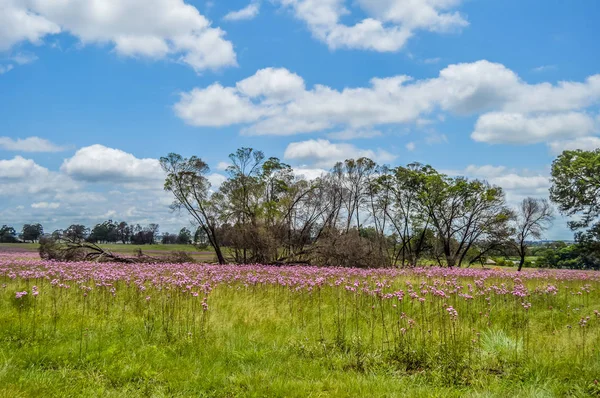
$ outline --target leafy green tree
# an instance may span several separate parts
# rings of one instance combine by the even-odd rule
[[[550,199],[557,204],[561,213],[568,216],[581,216],[578,220],[568,222],[572,230],[590,228],[584,232],[580,231],[575,234],[576,245],[569,247],[569,264],[576,260],[580,262],[579,267],[588,268],[598,268],[600,261],[600,223],[598,219],[600,215],[600,148],[593,151],[585,151],[581,150],[565,151],[555,159],[552,165],[552,186],[550,190]],[[563,263],[567,260],[557,260],[555,264]]]
[[[79,224],[73,224],[68,227],[62,234],[63,237],[73,241],[82,241],[86,239],[89,234],[89,229],[83,225]]]
[[[512,211],[506,205],[503,190],[499,187],[489,185],[486,181],[474,180],[470,181],[462,177],[450,178],[431,169],[424,170],[425,178],[420,195],[423,206],[427,211],[442,247],[446,263],[450,267],[462,264],[468,253],[472,253],[472,248],[478,248],[479,254],[468,259],[472,263],[506,242],[511,232],[509,223],[514,216]]]
[[[596,223],[589,229],[583,232],[576,232],[575,237],[576,245],[582,261],[583,267],[587,269],[600,269],[600,223]]]
[[[0,243],[14,243],[18,242],[17,235],[17,234],[15,230],[12,226],[4,225],[0,228]]]
[[[43,226],[38,223],[34,224],[24,224],[21,235],[21,239],[26,242],[34,242],[38,240],[43,234]]]
[[[593,151],[585,151],[581,150],[565,151],[555,159],[552,165],[552,186],[550,190],[550,199],[557,204],[560,212],[568,216],[581,215],[581,220],[568,223],[573,230],[587,227],[600,216],[600,148]]]
[[[162,235],[161,242],[163,244],[174,244],[178,243],[178,235],[173,234],[166,232]]]
[[[128,243],[130,241],[131,237],[131,227],[124,221],[123,221],[118,224],[116,229],[118,240],[119,240],[124,244]]]
[[[405,167],[400,166],[390,170],[382,169],[374,185],[374,190],[377,197],[373,210],[375,224],[383,232],[389,229],[397,241],[391,246],[393,259],[392,264],[400,264],[404,266],[407,262],[412,265],[418,264],[427,244],[427,236],[430,229],[430,218],[419,197],[426,174],[432,168],[416,163],[412,163]],[[377,217],[378,210],[382,212],[385,217]]]
[[[108,220],[96,225],[91,231],[87,239],[91,242],[97,242],[112,243],[117,242],[118,239],[117,224],[111,220]]]
[[[570,269],[587,269],[600,270],[600,262],[598,243],[598,235],[586,243],[580,243],[568,245],[557,249],[547,249],[539,253],[540,255],[536,261],[536,266],[549,268]],[[592,245],[591,247],[587,245]]]
[[[177,234],[176,242],[179,244],[191,244],[192,242],[192,235],[191,231],[187,228],[185,227],[180,230],[178,236]]]

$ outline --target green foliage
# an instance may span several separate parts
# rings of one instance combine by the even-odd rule
[[[23,225],[21,236],[21,240],[28,242],[34,242],[38,240],[43,234],[43,226],[38,223],[34,224],[27,224]]]
[[[587,247],[583,244],[574,244],[563,247],[559,249],[547,249],[539,253],[540,256],[536,262],[536,267],[549,268],[572,269],[600,269],[600,260],[598,257],[597,243],[594,243],[592,248]]]
[[[550,190],[550,199],[559,205],[559,209],[563,214],[571,216],[579,213],[583,213],[581,221],[569,223],[575,229],[589,226],[592,221],[600,215],[600,148],[593,151],[585,151],[581,150],[565,151],[555,159],[552,165],[552,186]]]
[[[7,225],[3,225],[0,229],[0,243],[15,243],[18,241],[17,236],[16,230],[12,227]]]

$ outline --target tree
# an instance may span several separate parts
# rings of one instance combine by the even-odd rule
[[[154,244],[156,242],[159,232],[159,224],[154,223],[150,223],[146,229],[145,230],[147,234],[148,242],[146,243],[150,244]]]
[[[111,220],[108,220],[100,224],[97,224],[91,231],[87,239],[91,242],[115,243],[118,239],[117,226],[118,225]]]
[[[184,227],[179,232],[179,233],[176,238],[176,242],[179,244],[183,244],[187,245],[192,243],[192,234],[190,230],[188,228]]]
[[[420,200],[427,212],[442,247],[447,266],[452,267],[456,265],[460,266],[468,256],[470,264],[475,262],[504,243],[510,235],[509,221],[514,217],[512,211],[506,206],[503,192],[500,187],[490,186],[486,181],[474,180],[470,181],[464,177],[451,178],[438,173],[430,167],[426,167],[424,171],[424,179],[420,196]],[[473,256],[469,256],[472,248],[476,248],[478,253]]]
[[[12,226],[4,225],[0,228],[0,243],[14,243],[18,242],[17,235],[17,234],[15,230]]]
[[[390,249],[392,253],[392,264],[400,263],[403,267],[407,264],[416,265],[424,251],[428,242],[427,237],[430,230],[430,218],[427,211],[423,206],[419,196],[422,191],[422,185],[429,168],[418,163],[414,163],[404,167],[400,166],[390,170],[384,170],[378,178],[374,186],[375,200],[372,211],[375,226],[384,234],[388,229],[394,239]],[[378,212],[384,213],[381,217],[377,216]]]
[[[600,148],[593,151],[576,150],[572,151],[565,151],[555,159],[552,165],[552,186],[550,190],[550,199],[557,204],[560,212],[565,215],[572,216],[581,213],[583,217],[578,221],[570,222],[569,226],[574,230],[587,227],[600,215]]]
[[[573,230],[591,227],[585,232],[580,231],[575,234],[575,239],[577,243],[574,248],[569,249],[569,254],[577,253],[576,258],[582,262],[582,266],[588,268],[597,268],[600,255],[600,222],[597,221],[600,216],[600,148],[593,151],[585,151],[581,150],[565,151],[554,160],[551,171],[552,179],[552,185],[550,189],[550,199],[558,205],[559,210],[563,215],[570,216],[581,215],[580,219],[576,221],[569,221],[569,227]]]
[[[158,235],[159,225],[150,223],[148,226],[144,227],[138,224],[132,227],[131,242],[138,245],[153,244],[155,243]]]
[[[264,153],[250,148],[241,148],[229,155],[232,164],[226,169],[230,178],[221,185],[221,191],[226,201],[224,206],[226,210],[223,215],[222,221],[232,224],[236,232],[233,248],[236,261],[244,263],[253,262],[264,262],[268,256],[264,249],[264,233],[260,237],[258,233],[259,225],[259,216],[263,201],[268,200],[269,190],[265,191],[261,173],[264,163]],[[271,172],[271,165],[266,168]],[[273,169],[277,166],[273,164]]]
[[[163,244],[176,244],[178,236],[174,234],[171,234],[167,232],[162,235],[161,242]]]
[[[197,227],[195,234],[194,232],[193,244],[199,247],[200,248],[205,248],[209,246],[209,242],[207,238],[207,236],[205,232],[201,227]]]
[[[117,226],[116,231],[117,229],[117,234],[118,240],[119,240],[124,244],[128,243],[130,241],[131,237],[131,227],[126,223],[128,222],[121,221]]]
[[[210,170],[207,164],[199,158],[194,156],[189,159],[175,153],[171,153],[165,157],[161,157],[160,162],[161,166],[167,175],[165,182],[164,189],[172,193],[175,199],[171,207],[174,210],[185,209],[205,232],[210,244],[214,248],[219,264],[226,264],[221,248],[220,238],[217,231],[219,212],[215,204],[214,195],[210,190],[211,185],[206,176]]]
[[[513,243],[517,251],[520,258],[518,271],[521,271],[528,251],[528,246],[527,241],[532,238],[540,239],[543,232],[551,225],[553,218],[553,212],[547,200],[543,199],[535,199],[527,196],[521,203],[517,213],[515,225],[515,234]]]
[[[63,230],[62,236],[67,239],[74,241],[82,241],[86,239],[89,234],[89,229],[83,225],[79,224],[73,224],[68,227],[64,232]]]
[[[21,237],[23,241],[36,242],[43,234],[43,226],[38,223],[34,224],[25,224],[23,227]]]
[[[596,223],[590,228],[584,232],[577,232],[575,235],[576,247],[577,252],[580,256],[581,263],[581,267],[585,269],[600,269],[600,223]]]

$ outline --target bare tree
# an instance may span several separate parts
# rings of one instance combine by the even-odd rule
[[[552,222],[554,217],[552,209],[550,205],[546,199],[539,199],[528,197],[522,201],[518,210],[515,226],[515,235],[513,243],[517,250],[520,258],[518,272],[522,269],[528,249],[527,241],[532,238],[538,239],[541,238],[543,232],[549,228]]]

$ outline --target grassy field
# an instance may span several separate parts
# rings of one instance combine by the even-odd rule
[[[172,251],[180,251],[188,253],[198,262],[213,262],[215,259],[214,251],[209,248],[201,250],[192,245],[177,244],[167,245],[160,244],[146,245],[122,244],[100,244],[99,246],[114,253],[126,255],[133,255],[138,250],[142,250],[143,253],[158,257],[163,256]],[[29,251],[33,252],[37,251],[39,247],[39,243],[0,243],[0,251]]]
[[[435,269],[387,270],[329,269],[307,267],[88,264],[51,263],[6,253],[0,259],[0,397],[68,396],[137,397],[207,396],[214,397],[398,397],[507,397],[600,396],[600,278],[598,274],[563,271],[517,273],[500,271]]]

